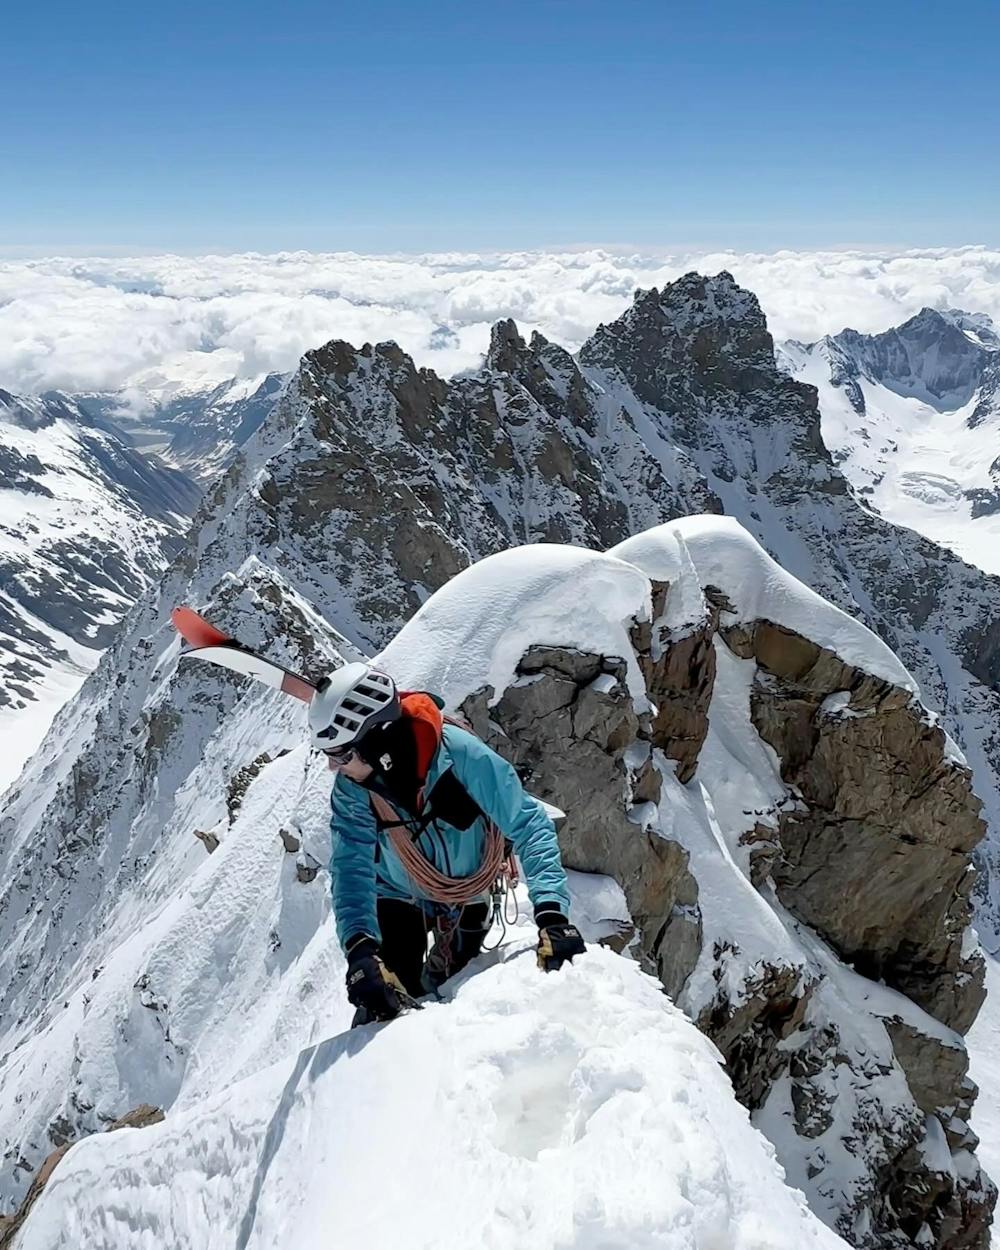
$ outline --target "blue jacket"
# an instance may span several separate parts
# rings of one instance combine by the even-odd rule
[[[540,801],[525,792],[513,767],[474,735],[454,725],[445,724],[442,741],[431,762],[424,789],[430,794],[439,778],[450,769],[480,809],[513,844],[525,875],[532,904],[555,902],[568,915],[569,895],[554,827]],[[394,851],[388,833],[379,832],[366,788],[338,773],[331,794],[331,873],[333,904],[340,943],[361,932],[381,940],[376,911],[377,898],[386,897],[431,904],[418,893]],[[434,866],[450,876],[464,877],[476,872],[482,861],[486,830],[482,816],[463,831],[441,820],[433,820],[417,840],[417,846]],[[394,803],[403,820],[416,816]]]

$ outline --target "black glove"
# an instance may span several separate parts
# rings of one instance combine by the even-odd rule
[[[365,937],[347,944],[348,963],[346,979],[348,1000],[358,1008],[354,1023],[358,1024],[373,1021],[386,1021],[395,1018],[403,1010],[417,1005],[394,973],[386,967],[379,955],[379,948],[372,938]]]
[[[539,929],[539,940],[537,948],[538,967],[547,972],[554,971],[562,967],[565,962],[571,962],[575,956],[585,952],[585,944],[579,932],[555,906],[542,904],[535,909],[535,919]]]

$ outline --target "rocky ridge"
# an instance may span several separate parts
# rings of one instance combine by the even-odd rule
[[[600,329],[579,354],[585,375],[608,399],[648,416],[662,447],[682,447],[724,512],[739,519],[780,564],[823,596],[864,621],[898,654],[919,682],[925,698],[968,755],[991,829],[1000,828],[1000,634],[1000,582],[911,531],[892,525],[866,507],[837,466],[824,440],[817,390],[788,376],[776,363],[773,345],[757,301],[723,274],[710,281],[691,274],[661,292],[642,292],[622,319]],[[994,930],[998,911],[991,884],[996,871],[992,842],[983,848],[981,888],[983,931]],[[680,485],[681,511],[695,511],[699,504]]]
[[[6,1061],[0,1092],[7,1141],[0,1181],[11,1202],[44,1157],[53,1122],[86,1133],[140,1101],[179,1106],[262,1062],[231,1029],[251,997],[284,1045],[299,1045],[315,1023],[343,1024],[315,987],[340,978],[322,893],[285,863],[283,830],[299,842],[305,867],[326,862],[321,776],[305,766],[300,710],[232,678],[180,667],[165,615],[179,601],[207,607],[218,623],[309,672],[386,643],[431,594],[477,558],[515,543],[556,542],[603,548],[675,513],[731,511],[799,575],[907,646],[930,693],[958,672],[951,723],[971,747],[979,783],[990,798],[989,739],[972,731],[991,714],[990,579],[863,510],[822,445],[815,392],[780,373],[756,301],[724,275],[711,281],[692,275],[663,292],[643,293],[622,320],[600,330],[577,361],[537,336],[526,344],[509,322],[498,325],[484,372],[446,384],[387,343],[358,350],[337,342],[310,354],[250,444],[205,500],[192,541],[155,592],[135,608],[80,696],[66,709],[0,815],[0,1015]],[[766,667],[772,618],[750,611],[728,616],[726,578],[707,566],[702,577],[653,577],[661,605],[622,651],[585,659],[595,776],[617,774],[628,745],[628,810],[594,807],[594,841],[566,842],[583,867],[612,866],[637,805],[655,809],[659,831],[618,866],[648,963],[718,1039],[739,1092],[824,1217],[891,1247],[913,1226],[943,1245],[977,1245],[991,1194],[972,1161],[960,1029],[976,1009],[977,963],[965,937],[968,872],[931,897],[927,871],[882,933],[859,933],[848,901],[826,915],[807,886],[814,859],[852,820],[864,839],[857,879],[909,844],[857,803],[857,769],[873,732],[885,763],[882,793],[908,818],[907,797],[927,783],[935,793],[917,814],[915,863],[965,862],[980,826],[934,722],[844,667],[859,667],[805,631],[791,652],[830,651],[788,671]],[[555,712],[577,701],[573,660],[523,653],[525,689],[550,688]],[[754,786],[737,800],[725,785],[726,723],[754,724]],[[793,711],[815,749],[767,771],[762,760],[783,747],[774,718]],[[608,729],[604,696],[622,685],[616,658],[642,677],[655,710],[629,707],[620,692]],[[751,899],[752,934],[728,932],[705,897]],[[875,1023],[865,999],[875,967],[895,985]],[[236,813],[225,802],[234,778],[267,754]],[[706,789],[734,846],[711,849]],[[938,590],[954,608],[941,642],[930,642]],[[678,632],[659,621],[677,595],[691,600]],[[514,732],[529,731],[514,690],[503,710]],[[905,921],[927,906],[928,923],[905,948]],[[211,903],[201,876],[210,858],[213,882],[232,881]],[[173,911],[178,882],[191,881],[184,918]],[[755,666],[753,702],[737,698],[751,661]],[[959,1209],[977,1240],[954,1241]],[[231,942],[242,924],[255,936],[235,955]],[[197,829],[219,840],[211,858],[192,833]],[[538,641],[565,653],[565,637]],[[221,987],[210,969],[231,968]]]
[[[631,951],[722,1050],[737,1095],[777,1147],[781,1162],[816,1210],[854,1246],[986,1246],[994,1189],[971,1160],[977,1143],[968,1123],[975,1095],[961,1038],[983,1002],[983,960],[970,936],[971,853],[985,832],[969,773],[918,701],[907,673],[880,665],[876,641],[862,666],[801,633],[787,603],[797,592],[743,530],[727,521],[691,517],[621,544],[611,554],[650,575],[649,608],[627,624],[625,655],[554,645],[558,629],[519,656],[507,681],[469,694],[460,707],[479,733],[513,762],[537,794],[568,812],[558,831],[565,861],[574,870],[611,875],[623,890],[636,932]],[[505,650],[492,597],[480,607],[479,586],[463,575],[444,589],[385,650],[381,660],[408,683],[437,685],[454,698],[469,678],[446,663],[455,622],[486,651]],[[493,574],[517,621],[525,595],[509,586],[521,571],[506,561]],[[586,585],[587,571],[553,565],[549,578]],[[768,587],[759,601],[746,594],[746,583]],[[847,642],[835,620],[825,639]],[[579,628],[570,616],[562,627],[569,637]]]

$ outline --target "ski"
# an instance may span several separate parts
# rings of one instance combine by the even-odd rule
[[[181,658],[190,658],[212,663],[252,678],[308,704],[316,693],[316,686],[305,678],[260,655],[217,628],[188,606],[178,606],[171,613],[171,620],[174,627],[192,649],[181,652]],[[539,800],[552,821],[565,819],[565,812],[544,800]],[[452,719],[452,723],[467,727],[462,721]]]
[[[233,644],[234,640],[211,624],[191,608],[184,606],[177,606],[171,613],[171,621],[174,627],[192,647]]]
[[[308,703],[316,692],[316,686],[305,678],[260,655],[218,629],[190,608],[182,606],[174,609],[171,614],[172,623],[184,640],[191,644],[191,649],[182,652],[182,658],[190,658],[213,663],[257,680],[284,693]]]

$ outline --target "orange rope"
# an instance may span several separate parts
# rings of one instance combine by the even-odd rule
[[[502,873],[505,855],[503,835],[494,823],[488,821],[483,861],[476,873],[466,878],[449,877],[435,868],[417,846],[393,806],[381,795],[371,792],[370,797],[373,809],[383,825],[389,826],[389,832],[393,847],[408,875],[428,899],[451,906],[462,906],[485,894]]]

